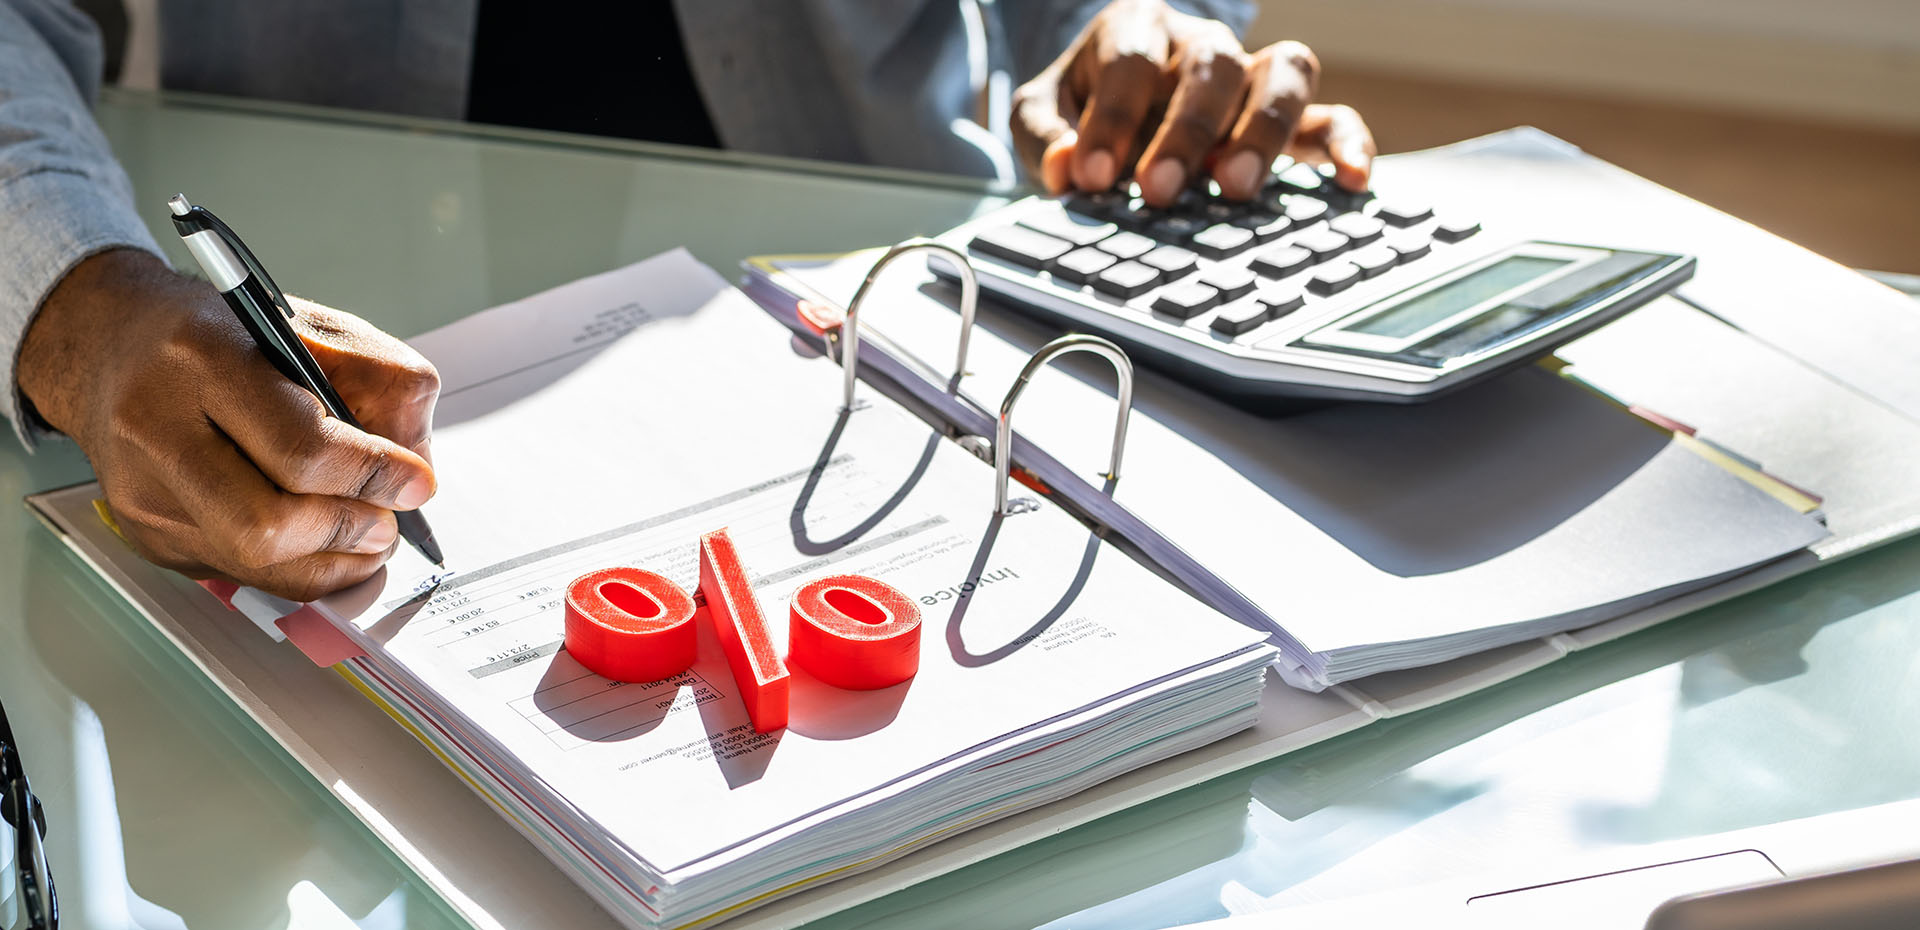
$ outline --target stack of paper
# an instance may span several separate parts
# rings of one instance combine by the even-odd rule
[[[842,411],[838,368],[791,345],[779,326],[681,252],[494,309],[415,341],[446,379],[433,452],[443,489],[428,508],[452,570],[443,576],[405,550],[375,579],[314,606],[366,652],[348,663],[355,677],[614,914],[635,926],[675,926],[740,909],[886,860],[931,840],[1047,801],[1251,726],[1271,650],[1260,633],[1221,616],[1108,545],[1056,506],[1036,501],[1004,519],[993,514],[992,469],[876,393]],[[698,535],[727,527],[783,653],[791,592],[824,574],[870,574],[918,601],[924,625],[917,678],[876,692],[835,689],[793,668],[789,727],[756,733],[703,608],[698,658],[690,670],[661,682],[620,684],[590,673],[561,648],[565,587],[588,570],[624,564],[649,569],[696,589]]]
[[[1282,419],[1254,416],[1163,378],[1140,378],[1122,478],[1110,492],[1091,478],[1109,440],[1112,375],[1100,367],[1067,365],[1038,372],[1015,419],[1014,457],[1068,504],[1108,527],[1226,614],[1269,631],[1285,656],[1280,671],[1291,684],[1315,690],[1383,671],[1423,666],[1612,619],[1796,553],[1826,536],[1825,527],[1604,398],[1542,369],[1525,369],[1421,406],[1340,405]],[[972,336],[967,375],[951,394],[944,369],[922,360],[948,358],[958,328],[948,288],[924,289],[932,274],[908,256],[879,281],[861,318],[863,375],[912,397],[961,433],[992,435],[992,414],[1032,351],[1056,334],[1030,320],[984,305]],[[758,261],[750,265],[749,293],[790,324],[799,297],[845,304],[878,255],[865,252],[839,259]]]

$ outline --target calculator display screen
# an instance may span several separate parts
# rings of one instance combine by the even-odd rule
[[[1315,351],[1366,357],[1434,369],[1462,364],[1528,340],[1532,335],[1608,300],[1681,260],[1679,256],[1541,242],[1521,244],[1477,267],[1428,288],[1417,287],[1358,310],[1329,325],[1297,337],[1292,344]]]
[[[1553,258],[1531,255],[1513,255],[1359,322],[1341,328],[1347,331],[1391,338],[1404,338],[1419,332],[1462,311],[1571,263],[1571,259]]]

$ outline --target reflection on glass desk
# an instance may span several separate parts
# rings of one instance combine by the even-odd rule
[[[1504,863],[1691,836],[1913,797],[1920,786],[1920,539],[1880,550],[1587,652],[1474,696],[1364,730],[1137,807],[816,922],[823,927],[1005,927],[1146,928],[1217,917],[1258,898],[1299,903],[1461,875]],[[408,335],[498,303],[680,245],[727,274],[748,254],[839,251],[944,230],[1007,199],[973,182],[646,146],[175,97],[111,96],[100,116],[158,233],[166,195],[188,189],[244,231],[284,286]],[[87,928],[459,927],[449,910],[184,659],[17,507],[0,531],[0,687],[51,819],[48,838],[69,926]],[[0,452],[0,493],[13,498],[89,476],[73,448],[57,443],[37,454]],[[612,927],[607,917],[581,909],[568,926]]]

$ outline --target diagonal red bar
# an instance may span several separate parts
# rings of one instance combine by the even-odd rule
[[[789,705],[789,673],[771,638],[771,632],[751,588],[745,569],[725,528],[701,535],[700,544],[700,591],[755,730],[762,733],[787,726]]]

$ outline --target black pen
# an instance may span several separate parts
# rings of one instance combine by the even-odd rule
[[[174,226],[196,260],[269,361],[285,376],[317,396],[334,418],[363,430],[290,323],[295,314],[285,296],[261,264],[230,227],[205,208],[191,205],[183,194],[175,194],[168,202]],[[444,559],[432,531],[418,510],[395,513],[400,536],[435,565],[444,568]]]

